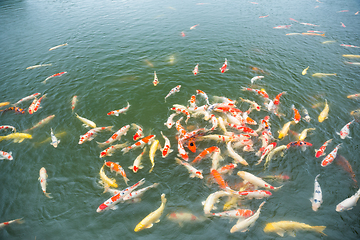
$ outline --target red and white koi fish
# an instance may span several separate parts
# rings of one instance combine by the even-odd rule
[[[359,11],[358,11],[354,14],[357,15],[358,15]]]
[[[207,148],[200,153],[192,162],[192,163],[196,163],[200,161],[208,155],[211,154],[216,151],[220,151],[220,150],[217,146],[213,146],[208,148]]]
[[[199,72],[198,68],[199,64],[197,64],[194,68],[194,70],[192,71],[194,75],[197,75]]]
[[[129,129],[130,129],[130,125],[125,125],[116,132],[106,141],[102,143],[98,142],[97,142],[101,148],[102,147],[103,147],[117,140],[120,140],[121,138],[121,136],[126,135]]]
[[[187,133],[187,132],[183,126],[180,124],[182,123],[180,123],[183,118],[181,117],[180,119],[176,121],[175,125],[176,127],[177,132],[178,130],[179,135],[181,138],[185,136]]]
[[[186,167],[190,174],[190,178],[192,178],[196,177],[200,179],[203,179],[202,170],[199,170],[195,168],[188,163],[183,161],[178,158],[175,158],[175,159],[177,163]]]
[[[265,201],[261,203],[257,211],[251,216],[245,219],[246,220],[239,219],[235,225],[230,229],[230,233],[233,233],[239,231],[245,232],[249,230],[249,226],[250,228],[256,221],[259,217],[261,209],[265,203]]]
[[[17,102],[13,104],[15,106],[25,101],[27,101],[36,97],[42,93],[35,93],[33,94],[28,96],[21,99]]]
[[[322,160],[321,165],[323,167],[325,167],[332,163],[336,157],[338,149],[341,147],[339,146],[343,143],[338,144],[335,148],[334,148],[332,152],[331,152]]]
[[[332,140],[333,139],[330,139],[328,140],[322,145],[320,149],[315,149],[315,157],[318,158],[321,156],[325,155],[325,150],[327,146]]]
[[[75,96],[77,95],[73,96],[72,101],[72,108],[71,106],[72,112],[73,112],[76,106],[77,100],[77,96]]]
[[[46,84],[46,81],[51,78],[59,76],[63,76],[61,75],[68,73],[66,72],[59,72],[61,73],[57,73],[46,78],[46,79],[41,83]]]
[[[56,115],[51,115],[43,119],[36,124],[32,127],[31,128],[24,131],[25,132],[27,132],[39,127],[44,125],[54,118],[55,116]]]
[[[109,167],[112,170],[110,171],[115,171],[117,175],[118,174],[121,174],[126,184],[127,186],[128,184],[126,183],[130,180],[127,177],[125,172],[123,168],[117,163],[112,162],[108,161],[105,161],[105,165]]]
[[[247,112],[244,112],[243,114],[243,118],[247,124],[253,125],[257,125],[257,122],[251,118],[249,117]]]
[[[182,30],[181,35],[183,37],[185,37],[186,36],[184,32]]]
[[[29,114],[33,114],[33,113],[35,106],[36,103],[38,99],[35,97],[35,98],[28,108],[28,110]]]
[[[155,70],[154,72],[154,76],[153,85],[156,86],[158,86],[156,85],[160,82],[159,81]]]
[[[117,110],[109,111],[111,112],[107,113],[108,116],[111,115],[119,116],[119,114],[124,113],[129,109],[130,105],[127,101],[127,106],[121,109]]]
[[[47,180],[46,180],[48,176],[45,168],[43,167],[42,167],[39,172],[39,179],[42,190],[46,197],[51,198],[50,193],[47,193],[46,190]]]
[[[263,76],[256,76],[251,79],[251,84],[254,84],[255,81],[261,79],[265,77]]]
[[[349,64],[356,65],[360,65],[360,62],[352,62],[344,61],[344,63]]]
[[[205,99],[207,105],[210,105],[208,97],[206,93],[201,90],[196,90],[196,94],[199,95],[203,96]]]
[[[173,126],[175,122],[174,123],[173,119],[177,114],[178,116],[178,113],[174,113],[170,115],[166,123],[163,124],[168,127],[169,130],[172,126]]]
[[[319,26],[321,25],[317,25],[309,23],[300,23],[300,24],[308,26]]]
[[[348,123],[341,129],[340,133],[336,132],[339,136],[340,134],[340,138],[342,139],[345,139],[346,137],[351,138],[349,135],[350,131],[349,126],[356,120],[352,120],[352,121]]]
[[[147,148],[145,147],[142,152],[142,153],[137,156],[133,163],[133,165],[128,167],[129,169],[133,170],[134,173],[137,173],[138,170],[143,168],[143,166],[141,164],[141,160],[143,156],[146,151]]]
[[[182,113],[186,115],[187,117],[187,119],[185,121],[186,124],[187,122],[190,118],[190,114],[188,110],[183,108],[172,107],[170,110],[173,110],[177,112],[178,113]]]
[[[113,126],[110,126],[106,127],[99,127],[91,129],[83,135],[81,135],[79,140],[78,144],[81,144],[87,141],[90,141],[94,139],[97,133],[103,130],[113,131],[112,130]]]
[[[0,229],[4,228],[6,226],[15,222],[19,224],[22,224],[24,222],[23,218],[19,218],[21,219],[17,219],[1,223],[0,224]]]
[[[253,108],[257,111],[260,111],[261,109],[261,108],[255,101],[247,100],[249,99],[244,99],[240,97],[239,97],[241,101],[246,102],[250,104],[251,104],[252,108]]]
[[[214,114],[213,114],[210,116],[211,120],[212,126],[209,130],[209,131],[213,131],[217,128],[219,123],[217,118],[216,118]]]
[[[269,184],[260,178],[248,172],[244,171],[240,171],[236,174],[245,180],[251,183],[256,186],[261,187],[272,190],[275,190],[280,188],[283,186],[278,187],[274,187]]]
[[[340,22],[343,28],[344,27],[345,29],[346,26],[341,22]]]
[[[110,198],[100,205],[96,211],[97,212],[101,212],[108,209],[115,209],[116,207],[115,205],[122,200],[123,200],[123,198],[129,194],[138,187],[144,184],[145,182],[145,177],[138,182],[130,187],[126,188]]]
[[[350,45],[340,44],[340,46],[346,47],[359,48],[360,48],[360,47],[352,45]]]
[[[170,149],[170,140],[164,135],[163,134],[161,130],[161,134],[165,141],[164,148],[161,149],[162,153],[162,156],[163,158],[168,157],[166,156],[174,150]]]
[[[349,10],[340,10],[342,11],[337,11],[337,13],[345,12],[349,12]]]
[[[267,15],[263,16],[259,16],[259,18],[265,18],[269,16],[270,15]]]
[[[197,24],[195,25],[191,27],[190,26],[190,30],[195,29],[197,25],[198,26],[200,24]]]
[[[229,70],[227,68],[228,64],[227,60],[225,57],[225,61],[221,68],[220,67],[221,73],[223,73],[227,71]]]
[[[130,193],[122,199],[123,202],[127,201],[132,200],[136,202],[136,201],[140,201],[143,194],[147,191],[152,188],[156,188],[159,184],[160,183],[155,183],[149,186],[136,191],[134,191]]]
[[[292,18],[288,18],[291,20],[296,22],[300,22]]]
[[[225,174],[231,171],[237,167],[237,164],[235,163],[232,163],[228,164],[218,169],[218,172],[221,174]]]
[[[2,125],[4,126],[0,126],[0,130],[5,129],[3,130],[7,129],[10,129],[15,132],[16,132],[16,128],[12,126],[8,125]]]
[[[63,46],[67,46],[69,44],[65,43],[64,44],[58,45],[49,49],[49,51],[51,51]]]
[[[127,142],[125,143],[113,145],[109,147],[101,152],[99,157],[102,158],[108,156],[112,156],[112,154],[115,150],[126,147],[128,143]]]
[[[175,93],[180,91],[181,85],[177,85],[177,86],[170,90],[170,92],[166,95],[165,100],[166,103],[166,99],[171,95]]]
[[[280,97],[284,94],[286,94],[285,90],[284,92],[279,93],[275,98],[273,101],[273,102],[275,105],[279,105],[280,101]]]
[[[190,105],[188,108],[192,110],[195,110],[193,109],[197,108],[196,103],[196,96],[194,95],[192,95],[190,99],[190,100],[187,101],[191,104]]]
[[[5,160],[3,159],[8,160],[13,160],[12,153],[13,152],[10,152],[0,151],[0,160]]]
[[[143,147],[146,145],[144,144],[149,144],[153,141],[156,136],[157,135],[150,135],[146,137],[145,137],[142,139],[138,141],[132,145],[122,149],[123,154],[127,153],[130,149],[131,150],[141,147]]]
[[[254,165],[256,165],[260,164],[266,155],[268,154],[276,147],[277,143],[276,142],[272,142],[274,143],[269,144],[264,150],[259,161]]]
[[[44,95],[40,98],[39,98],[35,104],[33,111],[31,113],[29,112],[31,114],[37,112],[38,108],[39,109],[42,99],[46,97],[46,94]]]
[[[273,194],[269,191],[265,190],[255,190],[251,191],[244,191],[234,192],[240,196],[246,197],[252,199],[250,198],[261,199],[267,197],[269,197]]]
[[[255,92],[263,97],[267,99],[269,98],[268,94],[264,91],[262,90],[254,89],[250,88],[242,87],[242,90],[245,91],[251,91]]]
[[[326,33],[322,31],[318,31],[310,30],[306,32],[315,33]]]
[[[143,137],[144,137],[142,126],[141,128],[140,126],[135,124],[136,123],[132,123],[131,125],[132,129],[138,129],[133,137],[133,140],[136,141]]]
[[[212,213],[212,216],[222,217],[229,218],[247,218],[253,215],[253,211],[248,209],[233,209],[235,210],[226,211],[218,213]]]
[[[280,25],[272,28],[276,29],[287,29],[291,27],[293,25]]]
[[[299,112],[299,111],[295,108],[294,103],[291,107],[294,112],[294,116],[293,119],[295,123],[297,123],[301,120],[301,116]]]
[[[189,159],[188,153],[186,152],[182,142],[180,139],[180,137],[177,142],[178,142],[178,152],[179,152],[178,156],[180,156],[183,160],[188,161]]]
[[[258,134],[252,129],[248,127],[244,126],[240,126],[235,124],[227,123],[228,126],[232,127],[241,131],[252,136],[258,136]]]
[[[355,98],[359,98],[360,97],[360,93],[355,94],[349,95],[346,97],[352,99]]]

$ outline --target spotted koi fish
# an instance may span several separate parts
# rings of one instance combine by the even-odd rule
[[[200,161],[208,155],[216,151],[219,151],[219,148],[217,146],[214,146],[210,147],[204,150],[194,159],[192,163],[196,163]]]
[[[108,116],[112,115],[119,116],[119,114],[124,113],[128,110],[131,105],[127,102],[127,106],[121,109],[117,110],[109,111],[111,112],[107,113]]]
[[[247,100],[249,99],[244,99],[240,97],[240,99],[242,102],[246,102],[250,104],[252,107],[253,108],[257,111],[260,111],[261,109],[261,108],[255,101]]]
[[[225,174],[231,171],[237,167],[237,164],[235,163],[232,163],[228,164],[218,169],[218,172],[221,174]]]
[[[35,97],[35,98],[28,108],[29,115],[30,114],[32,114],[34,110],[35,106],[36,103],[38,99]]]
[[[337,152],[340,147],[341,143],[339,144],[334,148],[332,152],[331,152],[322,160],[321,165],[322,167],[326,167],[327,166],[333,162],[337,155]]]
[[[17,222],[15,223],[22,224],[24,222],[23,218],[19,218],[21,219],[17,219],[1,223],[0,224],[0,229],[1,229],[6,226],[8,225]]]
[[[115,171],[117,175],[118,174],[121,174],[126,184],[129,185],[126,183],[130,180],[127,177],[125,172],[123,168],[117,163],[112,162],[108,161],[105,161],[105,165],[109,167],[112,170],[110,171]]]
[[[258,134],[252,129],[248,127],[244,126],[240,126],[235,124],[227,123],[228,125],[229,126],[241,131],[248,134],[252,136],[258,136]]]
[[[320,149],[316,149],[315,152],[315,157],[318,158],[321,156],[325,155],[325,153],[324,153],[327,146],[332,140],[333,139],[330,139],[328,140],[322,145]]]
[[[12,126],[8,125],[2,125],[4,126],[0,126],[0,130],[1,130],[5,129],[3,130],[10,129],[15,132],[16,132],[16,128]]]
[[[102,158],[108,156],[112,156],[113,152],[118,149],[126,147],[128,143],[127,142],[125,143],[113,145],[104,150],[100,153],[100,158]]]
[[[269,144],[264,150],[259,161],[254,165],[256,165],[260,164],[266,155],[268,154],[276,147],[277,143],[276,142],[272,142],[274,143]]]
[[[175,93],[180,91],[181,85],[177,85],[177,86],[170,90],[170,92],[166,95],[165,100],[166,103],[166,99],[171,95]]]
[[[173,120],[173,119],[177,114],[178,116],[178,113],[174,113],[170,115],[166,123],[163,124],[168,127],[169,130],[175,123]]]
[[[28,96],[21,99],[17,102],[13,104],[15,106],[25,101],[27,101],[36,97],[42,93],[35,93],[33,94]]]
[[[107,130],[112,131],[113,126],[109,126],[107,127],[99,127],[90,129],[90,130],[83,135],[81,135],[79,140],[78,144],[82,144],[87,141],[90,141],[94,139],[97,133],[103,130]]]
[[[101,148],[102,147],[103,147],[117,140],[120,140],[121,138],[121,136],[126,135],[128,130],[130,129],[130,125],[125,125],[116,132],[106,141],[102,143],[97,142]]]
[[[137,130],[134,136],[133,135],[133,140],[136,141],[143,137],[144,137],[142,126],[141,128],[140,126],[135,124],[136,123],[132,123],[131,125],[133,129],[137,129]]]
[[[218,213],[212,213],[212,216],[222,217],[231,218],[247,218],[253,215],[253,211],[248,209],[233,209],[235,210],[226,211]]]
[[[173,110],[177,112],[178,113],[182,113],[186,115],[187,117],[186,121],[185,119],[186,124],[187,122],[190,118],[190,114],[188,110],[184,108],[182,108],[172,107],[171,110]]]
[[[261,199],[267,197],[269,197],[273,194],[269,191],[263,190],[255,190],[251,191],[240,191],[235,193],[238,194],[240,196],[246,197],[251,199],[252,198]]]
[[[187,132],[183,126],[180,124],[182,123],[180,123],[183,118],[179,118],[181,119],[177,120],[175,126],[176,126],[176,130],[179,132],[180,136],[181,137],[185,136],[187,133]]]
[[[134,173],[137,173],[138,170],[143,168],[143,166],[141,164],[141,160],[143,156],[146,151],[146,147],[145,147],[142,152],[142,153],[138,155],[136,159],[134,161],[133,165],[128,167],[129,169],[133,170]]]
[[[188,161],[189,159],[189,157],[187,153],[184,148],[182,141],[179,138],[178,141],[178,152],[179,152],[178,156],[180,156],[183,160]]]
[[[197,75],[199,72],[198,68],[199,64],[197,64],[192,72],[193,72],[194,75]]]
[[[77,100],[77,96],[75,96],[77,95],[73,96],[72,101],[72,107],[71,108],[73,112],[76,106]]]
[[[210,105],[208,97],[206,93],[201,90],[196,90],[196,94],[199,95],[203,96],[204,97],[207,104],[208,105]]]
[[[340,138],[342,139],[345,139],[346,137],[351,138],[349,135],[350,131],[349,126],[356,120],[352,120],[352,121],[348,123],[341,129],[340,133],[336,132],[339,136],[340,134]]]
[[[46,84],[46,81],[54,77],[61,76],[64,74],[68,73],[66,72],[59,72],[61,73],[57,73],[46,78],[46,79],[41,83]]]
[[[149,144],[153,141],[156,136],[157,135],[150,135],[148,136],[143,138],[132,145],[122,149],[123,154],[127,153],[130,149],[131,150],[141,147],[141,148],[145,146],[145,144]]]
[[[13,152],[10,152],[0,151],[0,160],[5,160],[3,159],[9,160],[13,160],[12,153]]]
[[[250,88],[242,87],[242,90],[245,91],[250,91],[255,92],[260,95],[266,99],[270,99],[269,98],[268,94],[264,91],[262,90],[254,89]]]
[[[9,108],[2,110],[0,110],[0,112],[5,113],[3,112],[11,111],[15,111],[15,113],[19,113],[23,114],[25,113],[25,109],[24,109],[17,107],[9,107]]]
[[[161,130],[161,134],[165,141],[164,148],[161,149],[162,153],[162,157],[164,158],[168,156],[168,154],[172,152],[174,150],[170,149],[170,140],[164,135],[163,134]]]
[[[29,114],[33,114],[33,113],[37,112],[38,108],[39,109],[42,99],[46,97],[46,94],[45,94],[40,98],[39,98],[35,104],[34,108],[32,112],[29,112]]]
[[[195,168],[188,163],[183,161],[178,158],[175,158],[175,159],[177,163],[186,167],[190,174],[190,178],[192,178],[196,177],[200,179],[203,179],[202,170],[199,170]]]
[[[267,189],[274,190],[281,188],[283,186],[278,187],[274,187],[269,184],[260,178],[248,172],[244,171],[240,171],[236,174],[238,175],[245,180],[251,183],[256,186],[262,187]]]
[[[39,127],[40,127],[46,124],[50,121],[55,117],[55,115],[51,115],[43,119],[36,124],[32,127],[31,128],[24,131],[25,132],[27,132]]]
[[[284,94],[286,94],[285,90],[284,92],[279,93],[275,98],[273,101],[274,105],[279,105],[280,101],[280,97]]]

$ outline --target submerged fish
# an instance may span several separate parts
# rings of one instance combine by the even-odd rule
[[[32,139],[32,135],[25,133],[11,133],[11,134],[4,136],[0,136],[0,141],[7,140],[14,140],[15,143],[20,143],[25,139]]]
[[[336,164],[341,166],[343,169],[349,173],[357,188],[357,182],[356,177],[351,165],[350,164],[346,158],[339,154],[338,154],[335,159]]]
[[[209,218],[203,217],[201,217],[197,216],[190,212],[186,211],[176,211],[172,212],[167,215],[167,219],[173,222],[178,223],[181,228],[184,224],[185,223],[196,223],[205,221]]]
[[[353,58],[360,58],[360,55],[359,55],[345,54],[341,56],[344,56],[342,57]]]
[[[30,66],[26,68],[27,70],[41,67],[47,66],[51,66],[53,64],[40,64],[38,65]]]
[[[63,46],[67,46],[69,44],[65,43],[64,44],[58,45],[49,49],[49,51],[51,51]]]
[[[302,71],[302,75],[306,75],[307,73],[308,68],[309,70],[309,66]]]
[[[307,224],[298,222],[290,221],[281,221],[277,222],[274,222],[266,224],[264,231],[265,233],[274,232],[278,234],[279,236],[283,237],[286,232],[291,236],[295,237],[295,231],[303,230],[306,231],[315,231],[324,234],[326,237],[326,234],[322,232],[325,230],[326,226],[311,226]]]
[[[330,73],[332,74],[328,73],[315,73],[311,76],[315,77],[319,77],[320,78],[330,76],[337,76],[337,74],[335,73]]]

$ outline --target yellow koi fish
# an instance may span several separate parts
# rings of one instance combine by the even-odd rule
[[[290,121],[285,124],[284,125],[281,131],[278,131],[279,135],[278,138],[281,139],[285,137],[286,136],[287,136],[290,126],[290,124],[294,125],[295,123],[295,121]]]
[[[50,66],[53,64],[40,64],[38,65],[30,66],[25,69],[29,70],[27,69],[32,69],[41,67],[46,66]]]
[[[345,54],[341,56],[344,56],[342,57],[353,58],[360,58],[360,55],[359,55]]]
[[[333,43],[337,42],[333,40],[330,40],[322,42],[322,44],[326,44]]]
[[[2,102],[1,104],[0,102],[0,107],[6,106],[10,104],[10,102]]]
[[[156,223],[160,221],[160,218],[164,210],[167,199],[166,200],[165,195],[164,192],[161,196],[161,203],[160,207],[156,210],[152,212],[144,218],[141,222],[137,224],[134,230],[136,232],[140,231],[146,228],[151,228],[153,225],[153,223]]]
[[[315,128],[306,128],[308,129],[304,129],[301,133],[299,137],[300,142],[301,141],[305,140],[305,139],[307,136],[307,132],[310,131],[315,130]]]
[[[322,122],[329,117],[326,116],[328,116],[329,108],[329,107],[327,103],[327,101],[325,98],[325,106],[323,110],[318,117],[318,121],[321,122]]]
[[[96,124],[92,121],[85,118],[81,117],[76,113],[75,113],[77,118],[85,124],[82,125],[92,128],[96,128]]]
[[[265,165],[264,163],[264,168],[265,170],[272,158],[276,153],[281,151],[281,152],[280,156],[282,157],[284,156],[284,152],[283,151],[287,149],[287,146],[286,145],[283,145],[279,146],[274,149],[267,155]]]
[[[101,184],[105,186],[105,188],[108,187],[112,187],[117,188],[118,186],[115,179],[111,179],[105,175],[104,168],[105,164],[103,164],[102,168],[101,168],[99,173],[100,175],[101,180],[100,183]]]
[[[306,75],[307,73],[308,68],[309,70],[309,66],[302,71],[302,75]]]
[[[315,77],[319,77],[320,78],[330,76],[337,76],[337,74],[335,73],[330,74],[328,73],[315,73],[311,76]]]
[[[291,236],[295,237],[295,233],[293,232],[300,230],[311,231],[315,231],[324,234],[326,237],[326,234],[322,232],[325,230],[326,226],[311,226],[307,224],[298,222],[290,221],[278,221],[280,222],[275,222],[269,223],[265,226],[264,231],[265,233],[273,232],[277,233],[279,236],[283,237],[286,232]]]
[[[152,144],[151,145],[149,152],[149,157],[152,164],[152,166],[149,172],[152,172],[153,169],[155,164],[154,157],[156,152],[159,147],[159,140],[154,140]]]
[[[10,134],[5,136],[1,136],[0,139],[0,141],[7,140],[14,140],[15,143],[20,143],[25,139],[32,139],[32,135],[24,133],[12,133]]]

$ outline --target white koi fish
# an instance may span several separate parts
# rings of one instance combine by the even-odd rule
[[[314,191],[313,196],[314,197],[310,198],[310,202],[312,203],[312,207],[313,211],[317,211],[323,201],[322,198],[322,192],[319,184],[317,180],[320,175],[319,173],[315,178],[314,187]]]
[[[168,127],[169,130],[175,123],[173,119],[177,114],[178,116],[178,113],[174,113],[170,115],[166,123],[163,124]]]
[[[261,108],[255,101],[247,100],[249,99],[244,99],[240,97],[239,97],[241,101],[249,103],[252,107],[253,108],[257,111],[260,111],[261,109]]]
[[[357,202],[360,197],[360,188],[354,195],[346,199],[339,203],[336,207],[336,211],[338,212],[347,211],[345,210],[350,210],[355,206]]]
[[[137,156],[133,163],[133,165],[128,167],[129,169],[133,170],[134,173],[137,173],[138,170],[143,168],[143,166],[141,164],[141,160],[143,156],[146,151],[146,147],[145,147],[142,152],[142,153]]]
[[[75,113],[77,118],[85,124],[82,125],[88,127],[92,128],[96,128],[96,124],[92,121],[85,118],[81,117],[76,113]]]
[[[246,220],[239,219],[235,225],[231,228],[230,233],[233,233],[238,231],[245,232],[249,230],[249,227],[253,225],[259,217],[261,209],[265,203],[265,201],[261,203],[257,211],[251,216],[245,219]]]
[[[43,167],[42,167],[39,172],[39,179],[42,190],[46,197],[51,198],[50,193],[47,193],[46,190],[47,180],[46,180],[48,176],[45,168]]]
[[[230,192],[226,191],[218,191],[209,195],[206,200],[205,199],[203,210],[204,208],[204,214],[207,215],[212,215],[211,210],[216,209],[216,207],[214,207],[214,205],[220,197],[226,196],[230,196],[231,194]]]
[[[162,153],[162,157],[164,158],[168,156],[169,153],[173,152],[172,148],[171,150],[170,147],[170,141],[162,132],[161,130],[161,135],[162,135],[165,141],[164,146],[165,147],[161,149]]]
[[[126,135],[129,129],[130,129],[130,125],[125,125],[116,132],[106,141],[101,143],[100,142],[96,142],[98,143],[100,147],[103,147],[114,142],[114,141],[122,139],[121,138],[121,136]]]
[[[28,96],[21,99],[15,103],[13,105],[15,106],[25,101],[31,100],[32,99],[40,95],[42,93],[35,93],[33,94]]]
[[[3,159],[9,160],[13,160],[12,153],[13,152],[10,152],[0,151],[0,160],[5,160]]]
[[[139,223],[137,225],[134,230],[136,232],[140,231],[146,228],[151,228],[153,225],[153,223],[156,223],[160,221],[160,218],[164,210],[167,199],[166,200],[165,195],[164,192],[161,196],[161,203],[160,207],[156,210],[152,212],[148,215]]]
[[[192,72],[193,72],[194,75],[197,75],[199,72],[198,68],[199,64],[197,64]]]
[[[175,159],[177,163],[186,167],[190,174],[190,178],[192,178],[196,177],[202,179],[203,179],[202,170],[198,170],[192,166],[188,163],[183,161],[178,158],[175,158]]]
[[[274,187],[269,184],[260,178],[248,172],[244,171],[240,171],[236,174],[245,180],[251,183],[256,186],[262,187],[267,189],[274,190],[281,188],[283,186],[278,187]]]
[[[150,135],[146,137],[145,137],[142,139],[138,141],[132,145],[122,149],[123,154],[127,153],[130,150],[137,149],[135,148],[141,147],[141,148],[145,146],[145,144],[149,144],[152,143],[152,142],[156,136],[157,135]]]
[[[191,29],[189,30],[196,29],[194,28],[200,24],[197,24],[195,25],[189,28]]]
[[[35,97],[33,101],[28,108],[28,110],[29,114],[33,114],[33,113],[35,106],[36,103],[38,99]]]
[[[131,124],[132,129],[137,129],[137,130],[133,137],[133,140],[136,141],[143,137],[144,137],[143,130],[143,128],[138,125],[134,123]]]
[[[26,68],[27,70],[32,69],[33,69],[46,66],[50,66],[53,64],[38,64],[40,65],[36,65],[30,66]]]
[[[134,191],[123,198],[122,201],[130,201],[128,200],[140,201],[141,199],[141,198],[145,192],[152,188],[156,188],[159,184],[160,183],[155,183],[149,186],[136,191]]]
[[[127,101],[127,106],[121,109],[117,110],[109,111],[111,112],[107,113],[108,116],[112,115],[119,116],[119,114],[124,113],[125,115],[125,113],[129,108],[131,106]]]
[[[159,81],[155,70],[154,72],[154,76],[153,85],[156,86],[158,86],[156,85],[160,82]]]
[[[207,106],[208,105],[210,105],[208,97],[206,93],[201,90],[196,90],[196,94],[199,95],[203,96],[205,98]]]
[[[257,199],[261,199],[267,197],[269,197],[273,194],[269,191],[263,190],[253,190],[251,191],[244,191],[234,192],[237,194],[241,197],[246,197],[250,199],[254,198]]]
[[[49,51],[51,51],[63,46],[67,46],[69,44],[65,43],[64,44],[58,45],[49,49]]]
[[[248,166],[248,164],[246,160],[234,151],[234,150],[231,145],[232,142],[230,140],[227,144],[227,149],[230,157],[231,157],[237,162],[245,166]]]
[[[36,124],[32,127],[31,128],[24,131],[25,132],[27,132],[39,127],[44,125],[48,123],[50,121],[55,117],[55,115],[51,115],[43,119]]]
[[[261,79],[265,77],[263,76],[256,76],[251,79],[251,84],[254,84],[255,81]]]
[[[60,140],[58,140],[53,132],[52,127],[51,130],[51,143],[50,143],[54,148],[58,148],[57,147],[60,142]]]
[[[177,85],[177,86],[170,90],[170,92],[166,95],[165,100],[166,103],[166,99],[171,95],[175,93],[180,91],[181,85]]]
[[[79,140],[78,144],[83,144],[84,142],[93,140],[96,136],[97,133],[103,130],[114,131],[112,130],[113,126],[109,126],[107,127],[99,127],[90,129],[90,130],[83,135],[81,135]]]
[[[345,139],[346,137],[351,138],[349,135],[350,131],[349,126],[356,120],[352,120],[352,121],[348,123],[341,129],[340,133],[336,132],[336,134],[340,135],[341,140],[342,139]]]

